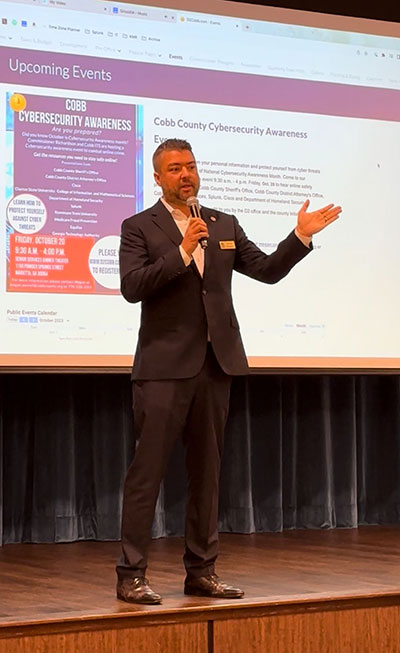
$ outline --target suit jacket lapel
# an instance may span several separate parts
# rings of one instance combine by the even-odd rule
[[[152,219],[157,225],[171,240],[177,247],[181,244],[183,237],[172,216],[162,202],[158,201],[151,210]],[[202,280],[202,278],[193,259],[189,266],[196,275]]]
[[[158,201],[154,206],[152,210],[152,219],[163,232],[170,238],[175,245],[180,246],[182,239],[182,235],[175,222],[173,218],[167,209],[161,201]]]
[[[209,234],[209,241],[211,240],[213,231],[214,223],[210,218],[212,214],[212,210],[202,207],[202,218],[206,223],[208,228]],[[211,250],[207,247],[204,251],[204,263],[203,280],[205,276],[207,269],[210,265]]]
[[[173,218],[162,202],[159,200],[154,206],[151,214],[153,220],[157,225],[171,240],[177,247],[182,243],[182,235]],[[202,278],[193,259],[190,265],[191,269],[203,280],[206,273],[206,270],[210,263],[210,254],[208,246],[204,252],[204,267],[203,276]],[[209,238],[211,238],[214,225],[214,222],[210,218],[212,214],[212,210],[202,207],[202,217],[206,223],[209,231]]]

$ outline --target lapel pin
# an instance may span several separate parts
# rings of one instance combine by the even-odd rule
[[[210,220],[214,222],[216,221],[216,217],[214,216],[210,216]]]

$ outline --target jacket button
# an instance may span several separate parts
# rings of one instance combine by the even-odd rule
[[[207,292],[204,288],[202,291],[203,296],[204,295],[208,294],[207,293]]]

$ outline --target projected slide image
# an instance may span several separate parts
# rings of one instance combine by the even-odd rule
[[[191,142],[200,174],[200,205],[235,215],[248,237],[268,256],[295,227],[299,209],[308,198],[311,212],[331,202],[343,207],[338,221],[313,237],[313,252],[278,284],[266,286],[235,272],[232,281],[233,302],[251,367],[380,369],[400,367],[398,246],[400,225],[397,214],[400,155],[400,28],[361,21],[354,32],[352,22],[325,16],[317,26],[307,14],[282,15],[263,7],[248,7],[249,17],[237,17],[237,3],[216,0],[185,10],[161,7],[94,0],[68,0],[68,8],[46,3],[31,7],[21,0],[3,1],[4,22],[0,26],[0,163],[4,172],[0,198],[3,218],[0,245],[0,365],[130,366],[136,343],[141,307],[124,301],[119,291],[118,253],[122,220],[155,204],[162,193],[153,176],[152,153],[167,138],[181,138]]]
[[[173,135],[190,141],[196,154],[199,173],[201,181],[199,195],[200,202],[205,206],[236,215],[248,235],[260,248],[269,253],[275,249],[278,243],[294,226],[298,211],[308,197],[314,208],[330,201],[332,193],[332,174],[337,166],[330,151],[329,160],[322,155],[318,130],[315,125],[318,119],[300,114],[227,106],[205,105],[186,102],[168,102],[168,111],[160,112],[160,106],[146,104],[146,142],[156,144]],[[152,202],[151,189],[146,187],[146,195]],[[154,194],[159,195],[161,190],[153,183]],[[321,121],[328,121],[328,117],[322,117]]]
[[[139,210],[136,170],[141,151],[137,146],[137,106],[69,98],[21,94],[23,109],[13,110],[13,95],[7,94],[8,125],[12,127],[13,146],[7,150],[13,158],[9,163],[12,172],[13,194],[7,205],[7,217],[9,230],[7,284],[7,292],[96,293],[118,293],[119,284],[118,257],[120,217]]]
[[[392,235],[400,231],[391,207],[400,159],[398,123],[335,115],[335,105],[330,116],[292,111],[287,112],[194,103],[165,103],[163,112],[154,102],[146,104],[146,143],[157,143],[173,134],[190,140],[197,155],[201,183],[199,197],[202,204],[236,215],[247,234],[265,253],[270,253],[295,224],[297,212],[307,197],[311,200],[311,211],[337,199],[343,207],[343,214],[335,226],[314,238],[314,253],[276,286],[267,288],[241,275],[234,275],[233,283],[235,305],[247,354],[255,357],[261,350],[271,356],[296,355],[299,351],[308,356],[344,356],[373,354],[377,357],[396,351],[398,340],[397,320],[398,302],[397,276],[389,272],[396,268],[397,244],[382,231],[377,232],[377,215]],[[385,315],[385,338],[378,337],[383,328],[379,321],[381,315]],[[146,201],[151,202],[150,187],[146,186]],[[379,266],[370,264],[379,255]],[[293,109],[288,99],[286,108]]]

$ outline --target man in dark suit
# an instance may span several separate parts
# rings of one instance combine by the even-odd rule
[[[341,209],[330,204],[318,211],[307,212],[308,202],[299,210],[297,228],[268,256],[248,239],[234,216],[202,207],[201,217],[191,218],[187,199],[197,195],[200,183],[195,159],[189,142],[170,138],[159,146],[153,156],[155,182],[162,188],[163,196],[153,207],[123,221],[120,254],[121,292],[128,302],[142,302],[141,322],[132,375],[134,419],[137,443],[134,460],[128,471],[125,483],[122,524],[122,553],[117,568],[117,596],[122,600],[139,603],[160,603],[162,598],[151,589],[145,576],[153,517],[159,489],[173,445],[179,436],[185,444],[188,482],[184,562],[187,574],[184,587],[185,594],[226,598],[241,598],[244,591],[226,584],[216,576],[214,567],[218,551],[218,488],[224,429],[228,411],[231,376],[247,374],[248,366],[231,297],[231,279],[233,269],[265,283],[275,283],[288,274],[292,267],[312,250],[311,237],[338,217]],[[198,242],[205,238],[209,245],[204,250]]]

